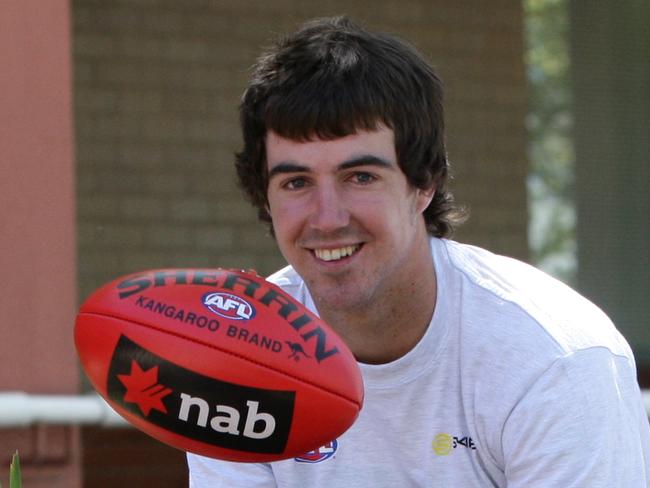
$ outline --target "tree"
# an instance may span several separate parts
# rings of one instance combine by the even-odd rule
[[[567,0],[524,0],[526,55],[526,65],[529,84],[530,102],[527,126],[529,136],[528,153],[531,166],[528,181],[530,215],[529,236],[532,258],[536,265],[566,282],[574,285],[576,276],[576,252],[574,188],[574,153],[572,139],[573,118],[571,110],[570,65],[568,42],[569,19]]]

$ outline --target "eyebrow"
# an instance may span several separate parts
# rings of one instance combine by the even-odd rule
[[[362,166],[373,166],[381,168],[392,169],[396,169],[396,163],[374,155],[367,154],[363,155],[357,156],[343,162],[337,166],[337,170],[345,170]],[[272,179],[276,175],[290,173],[310,173],[312,169],[307,166],[291,161],[285,161],[279,163],[269,170],[268,179]]]

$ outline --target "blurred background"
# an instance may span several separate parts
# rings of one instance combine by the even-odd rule
[[[455,238],[530,262],[573,286],[607,311],[630,342],[637,358],[641,385],[650,388],[649,284],[650,194],[650,1],[522,0],[321,0],[185,0],[0,0],[0,268],[4,274],[0,289],[0,404],[3,392],[24,392],[31,395],[80,395],[90,391],[77,362],[71,335],[77,306],[93,289],[121,274],[154,267],[252,267],[265,275],[284,265],[273,241],[234,183],[233,154],[240,146],[237,105],[260,48],[312,17],[346,14],[372,29],[395,33],[417,45],[445,80],[448,147],[457,199],[471,209],[471,217]],[[34,422],[13,423],[0,420],[0,482],[5,481],[11,454],[20,449],[26,487],[187,486],[185,456],[127,427]]]

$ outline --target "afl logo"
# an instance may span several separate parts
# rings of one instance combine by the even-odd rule
[[[247,301],[235,295],[221,292],[215,292],[204,295],[202,301],[205,307],[214,313],[222,317],[233,320],[247,320],[252,319],[255,315],[255,310]]]
[[[338,444],[337,440],[334,440],[319,448],[304,454],[300,456],[295,458],[295,462],[308,463],[319,463],[326,460],[330,458],[335,454],[337,450]]]

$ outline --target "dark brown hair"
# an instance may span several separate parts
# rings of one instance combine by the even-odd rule
[[[397,37],[386,34],[368,32],[345,16],[315,20],[306,24],[296,33],[278,42],[274,48],[259,58],[240,106],[240,114],[244,146],[236,156],[236,167],[240,184],[259,213],[260,220],[272,222],[267,210],[267,178],[265,138],[269,130],[292,140],[305,141],[315,138],[327,140],[352,134],[359,130],[376,130],[380,124],[393,130],[398,163],[411,185],[424,189],[437,186],[434,198],[424,214],[428,232],[436,237],[449,237],[463,216],[454,203],[452,194],[447,190],[448,164],[445,147],[442,96],[442,82],[431,67],[413,47]]]

